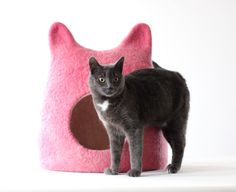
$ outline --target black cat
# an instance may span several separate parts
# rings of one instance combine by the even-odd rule
[[[109,136],[111,155],[111,166],[105,170],[105,174],[118,174],[121,153],[125,137],[127,138],[129,145],[131,160],[131,169],[127,174],[134,177],[140,175],[142,170],[142,160],[143,138],[144,128],[148,126],[157,126],[161,128],[164,136],[172,148],[172,161],[167,168],[169,173],[175,173],[180,169],[184,152],[185,144],[185,135],[189,109],[189,92],[185,80],[179,73],[166,70],[160,67],[153,61],[154,69],[143,69],[135,71],[125,76],[122,75],[122,71],[124,59],[123,57],[113,65],[100,65],[94,57],[89,59],[90,72],[89,84],[95,108],[100,119],[103,123]]]

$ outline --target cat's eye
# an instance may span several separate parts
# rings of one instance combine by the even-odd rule
[[[99,82],[104,83],[105,82],[105,78],[101,77],[98,78]]]
[[[119,77],[115,77],[114,80],[116,82],[120,81],[119,80]]]

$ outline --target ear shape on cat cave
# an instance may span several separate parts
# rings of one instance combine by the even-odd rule
[[[60,23],[54,23],[51,28],[49,34],[50,32],[49,42],[50,48],[55,51],[56,50],[62,48],[70,49],[72,46],[76,44],[76,41],[75,41],[73,36],[66,26],[64,24]]]
[[[147,25],[143,23],[138,25],[137,25],[131,30],[129,34],[123,41],[121,45],[126,46],[132,47],[133,48],[137,48],[149,51],[151,51],[152,43],[151,31],[148,25]]]

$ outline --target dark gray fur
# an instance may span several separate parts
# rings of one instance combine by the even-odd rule
[[[184,152],[185,144],[185,135],[189,109],[189,92],[185,80],[179,73],[166,70],[162,68],[153,61],[154,69],[144,69],[135,71],[126,76],[122,76],[122,71],[124,59],[123,57],[113,65],[101,66],[93,56],[89,61],[91,73],[89,80],[89,84],[95,108],[99,117],[103,123],[109,136],[111,155],[111,166],[105,170],[105,174],[118,174],[120,159],[121,154],[125,137],[127,138],[129,144],[130,152],[131,169],[128,173],[129,176],[140,176],[142,169],[142,161],[143,137],[144,127],[151,126],[157,126],[161,128],[164,136],[172,148],[172,162],[168,165],[167,169],[169,173],[175,173],[180,169]],[[109,103],[108,107],[104,112],[100,106],[105,101]]]

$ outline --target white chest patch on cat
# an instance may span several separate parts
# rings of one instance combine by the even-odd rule
[[[109,105],[109,102],[107,100],[102,103],[98,103],[97,106],[100,107],[101,111],[103,111],[103,112],[107,110]]]

